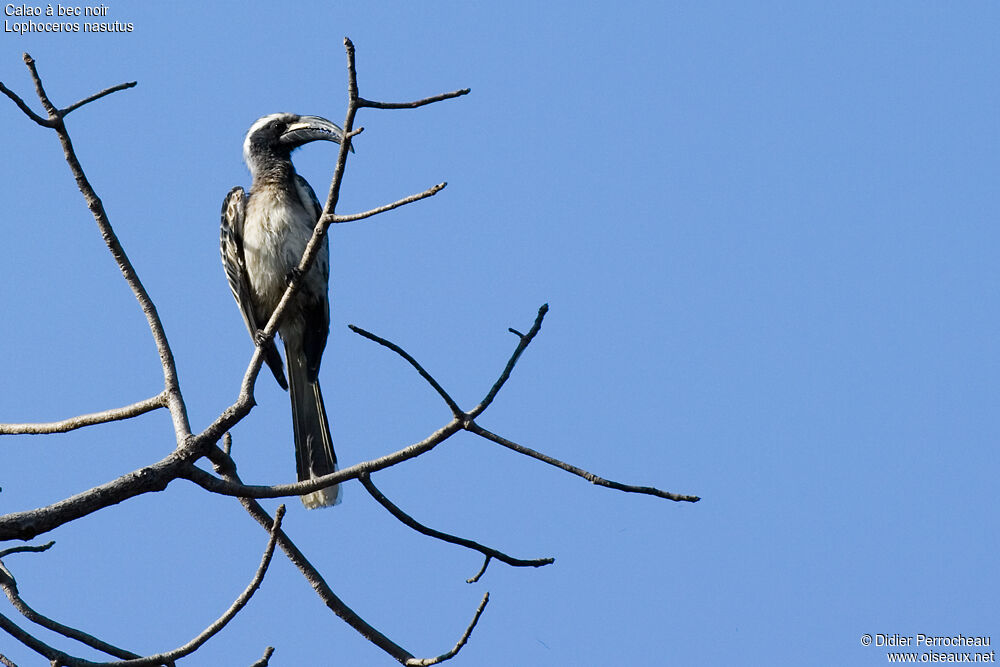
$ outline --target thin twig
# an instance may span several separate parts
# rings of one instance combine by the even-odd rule
[[[16,104],[26,116],[39,125],[50,128],[54,127],[54,122],[44,118],[35,113],[18,95],[9,89],[0,81],[0,92],[2,92]]]
[[[404,512],[387,498],[373,483],[368,473],[364,473],[359,476],[359,480],[372,497],[401,522],[420,533],[443,541],[461,546],[480,552],[488,559],[495,558],[509,565],[519,567],[539,567],[553,563],[554,558],[526,559],[520,559],[509,556],[495,549],[480,544],[474,541],[444,533],[428,527],[421,524]],[[485,570],[485,564],[483,568],[469,583],[479,580]]]
[[[467,642],[479,620],[489,601],[489,593],[486,592],[475,613],[472,620],[461,637],[453,648],[449,651],[434,658],[426,659],[420,659],[414,658],[406,661],[407,667],[420,667],[438,664],[454,657],[463,647]]]
[[[280,527],[285,511],[285,505],[279,505],[270,529],[270,536],[259,566],[253,578],[246,588],[223,614],[196,637],[184,645],[173,650],[155,655],[121,662],[107,663],[107,667],[152,667],[166,663],[171,663],[178,659],[191,654],[211,638],[217,634],[243,609],[260,586],[271,562],[280,531]]]
[[[251,665],[251,667],[268,667],[269,661],[274,652],[274,648],[269,646],[265,650],[262,658]]]
[[[17,665],[7,658],[2,654],[0,654],[0,663],[6,667],[17,667]]]
[[[488,566],[492,559],[488,554],[484,559],[483,565],[476,575],[466,580],[466,582],[470,584],[478,582],[485,573]]]
[[[499,378],[494,384],[480,404],[468,413],[469,419],[474,419],[482,413],[492,402],[509,377],[520,356],[540,330],[542,322],[548,310],[548,304],[543,304],[539,309],[533,325],[527,334],[521,334],[511,329],[509,330],[519,336],[519,343]]]
[[[73,111],[83,106],[115,92],[131,88],[137,85],[137,81],[132,81],[119,84],[105,89],[79,101],[59,111],[59,115],[64,117]]]
[[[139,658],[139,655],[113,645],[75,628],[62,624],[39,613],[29,606],[22,598],[12,577],[4,576],[0,571],[0,586],[15,609],[31,622],[63,636],[81,643],[112,656],[123,659]]]
[[[409,354],[399,346],[389,341],[352,324],[348,324],[349,328],[355,333],[395,352],[402,357],[428,382],[447,404],[453,415],[460,418],[464,417],[464,413],[457,404],[436,380]]]
[[[467,88],[429,97],[417,101],[398,103],[390,103],[373,101],[362,98],[358,98],[358,106],[364,108],[387,109],[411,109],[420,107],[425,105],[459,97],[471,93],[471,88]]]
[[[34,59],[27,53],[23,53],[22,58],[28,68],[34,84],[37,95],[48,115],[50,121],[59,121],[57,110],[46,94],[40,77],[37,71]]]
[[[155,396],[127,406],[78,416],[55,422],[41,423],[0,424],[0,435],[23,434],[42,434],[63,433],[88,426],[129,419],[166,406],[166,394],[162,392]]]
[[[442,182],[420,193],[415,194],[385,205],[364,212],[346,215],[336,215],[332,214],[320,219],[321,224],[335,224],[355,221],[371,217],[432,196],[438,193],[447,186],[447,182]]]
[[[16,553],[39,552],[43,552],[54,546],[55,542],[51,541],[47,543],[39,546],[21,546],[8,548],[0,551],[0,559],[2,559],[9,555]]]
[[[697,502],[701,499],[697,496],[678,494],[665,491],[652,487],[628,485],[604,479],[587,471],[511,441],[487,430],[472,422],[467,426],[467,430],[519,453],[529,456],[588,480],[593,484],[626,492],[650,495],[678,502]]]

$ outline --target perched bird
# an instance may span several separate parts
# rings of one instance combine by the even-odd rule
[[[221,221],[221,255],[227,278],[248,330],[256,342],[284,293],[290,276],[299,263],[323,208],[306,180],[297,174],[290,159],[292,150],[317,139],[341,143],[344,134],[337,125],[321,117],[280,113],[264,116],[251,125],[244,142],[243,156],[253,178],[249,195],[239,185],[231,190],[223,203]],[[302,279],[302,283],[278,330],[284,345],[288,371],[287,384],[280,356],[273,340],[264,345],[265,360],[278,383],[290,393],[298,478],[301,482],[338,470],[318,378],[320,365],[329,330],[329,308],[328,293],[329,259],[328,242],[325,237],[314,263]],[[310,509],[337,504],[340,500],[339,485],[335,485],[301,496],[303,504]]]

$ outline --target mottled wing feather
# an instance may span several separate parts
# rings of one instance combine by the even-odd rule
[[[250,305],[250,293],[242,244],[243,221],[245,216],[246,196],[243,188],[238,186],[231,190],[224,201],[221,214],[220,237],[220,245],[221,257],[228,282],[234,297],[238,304],[245,323],[249,332],[254,335],[257,329],[254,314]]]
[[[258,328],[253,307],[252,296],[243,249],[243,229],[247,197],[243,188],[238,186],[231,190],[224,201],[221,213],[220,236],[220,252],[229,285],[251,337],[255,342]],[[284,389],[288,389],[281,358],[272,339],[264,346],[265,360],[279,385]]]

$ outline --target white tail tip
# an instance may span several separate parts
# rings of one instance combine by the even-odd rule
[[[333,506],[341,502],[340,484],[300,496],[303,505],[308,509],[314,509]]]

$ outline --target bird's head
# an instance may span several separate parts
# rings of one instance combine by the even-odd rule
[[[291,151],[309,142],[323,140],[341,143],[343,136],[343,130],[332,122],[319,116],[301,116],[290,113],[278,113],[265,116],[253,123],[246,135],[243,151],[245,160],[252,171],[272,160],[289,160]]]

